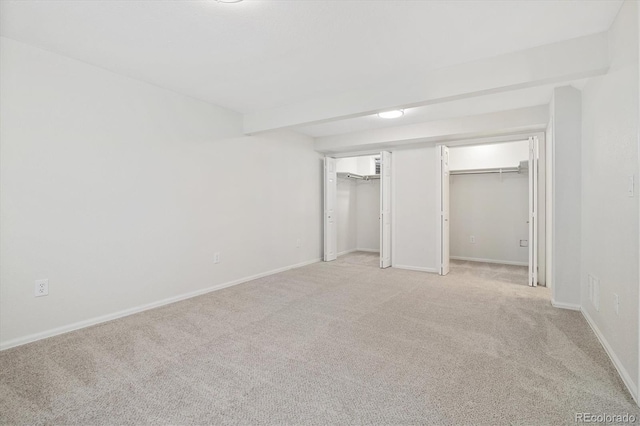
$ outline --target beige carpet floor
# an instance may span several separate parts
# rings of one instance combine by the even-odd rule
[[[448,277],[395,269],[378,270],[376,255],[355,252],[330,263],[320,263],[254,281],[111,322],[0,352],[0,424],[301,424],[574,424],[574,412],[640,414],[607,356],[580,313],[551,308],[547,288],[527,288],[524,268],[454,261]]]

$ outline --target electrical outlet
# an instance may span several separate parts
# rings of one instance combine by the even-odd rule
[[[614,309],[617,316],[619,313],[619,299],[618,294],[615,293],[613,294],[614,298]]]
[[[635,174],[634,176],[633,174],[628,177],[628,184],[627,191],[628,197],[634,197],[635,193]]]
[[[213,258],[214,264],[216,264],[220,263],[220,252],[215,252]]]
[[[43,279],[39,280],[35,280],[35,297],[47,296],[49,292],[48,281],[48,279]]]
[[[296,241],[296,247],[299,248],[301,247],[301,241],[302,240],[298,239]]]
[[[473,236],[470,236],[470,242],[471,244],[475,244],[476,242],[475,236],[471,235]]]

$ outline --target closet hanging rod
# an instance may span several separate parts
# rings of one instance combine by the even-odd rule
[[[338,177],[347,178],[360,179],[364,179],[365,177],[361,175],[353,173],[349,173],[339,172],[338,175]]]
[[[338,177],[343,178],[350,178],[354,179],[363,180],[380,179],[380,175],[361,175],[353,173],[347,172],[341,172],[337,173]]]
[[[450,175],[457,175],[478,174],[491,174],[496,173],[500,174],[505,173],[523,173],[527,170],[519,167],[506,167],[504,168],[492,168],[480,169],[458,170],[454,170],[450,171]]]

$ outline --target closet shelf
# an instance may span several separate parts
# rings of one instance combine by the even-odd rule
[[[527,167],[519,166],[517,167],[491,168],[479,169],[455,170],[450,170],[450,175],[459,175],[482,174],[490,174],[495,173],[499,174],[506,173],[527,173],[528,169]]]

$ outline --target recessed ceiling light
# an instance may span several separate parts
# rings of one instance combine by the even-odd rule
[[[391,119],[400,117],[404,115],[404,110],[393,110],[391,111],[381,112],[377,114],[381,118]]]

